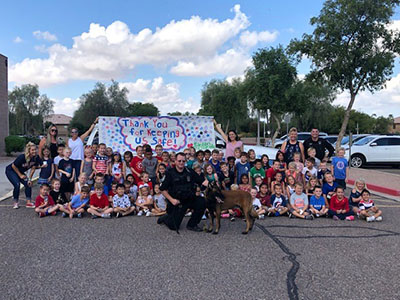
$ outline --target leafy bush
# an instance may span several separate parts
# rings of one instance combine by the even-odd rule
[[[9,155],[13,152],[19,152],[23,151],[26,144],[26,141],[24,137],[16,136],[9,136],[5,138],[6,151],[7,155]]]
[[[28,144],[26,143],[31,142],[37,145],[39,144],[40,140],[37,136],[34,136],[26,135],[24,136],[25,140],[25,144]]]

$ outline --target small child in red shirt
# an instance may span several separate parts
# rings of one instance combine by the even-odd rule
[[[337,187],[335,191],[336,194],[331,197],[330,201],[330,205],[328,213],[335,220],[344,220],[353,221],[354,219],[353,212],[349,207],[349,203],[348,199],[344,195],[344,189],[341,187]]]
[[[88,213],[92,214],[92,219],[94,219],[98,217],[107,218],[111,218],[111,213],[113,212],[113,208],[109,206],[109,201],[107,196],[103,193],[104,189],[103,184],[96,183],[94,186],[95,193],[90,196],[90,203],[89,201],[90,206],[88,210],[87,209]]]
[[[38,216],[41,217],[47,216],[51,214],[52,215],[56,215],[56,213],[59,208],[59,206],[55,204],[53,198],[49,195],[50,187],[47,183],[45,183],[40,186],[39,194],[36,199],[35,202],[35,212],[38,213]]]

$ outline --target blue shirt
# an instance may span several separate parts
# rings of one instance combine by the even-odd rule
[[[310,205],[312,205],[315,209],[320,210],[321,210],[324,205],[325,205],[325,200],[323,196],[322,198],[322,196],[318,198],[314,195],[312,197],[311,195],[310,201]]]
[[[333,192],[336,188],[337,186],[338,188],[338,184],[335,182],[333,182],[332,186],[327,183],[324,183],[322,189],[324,195],[327,195],[329,192]]]
[[[333,157],[332,160],[332,165],[334,169],[334,174],[333,174],[336,179],[345,179],[346,177],[346,168],[348,167],[348,163],[347,159],[339,157]]]
[[[47,161],[47,166],[45,168],[41,168],[40,174],[40,178],[47,179],[50,177],[52,169],[53,161],[51,158],[47,159],[48,160],[43,159],[43,162]]]
[[[220,161],[217,160],[215,164],[213,162],[211,158],[209,161],[209,162],[213,167],[216,173],[220,173],[221,172],[220,165]]]
[[[241,176],[244,174],[248,175],[250,170],[250,165],[247,161],[245,164],[243,164],[240,162],[239,161],[236,165],[237,175],[237,184],[240,184]]]
[[[81,195],[76,195],[72,197],[71,203],[71,207],[74,209],[75,209],[79,207],[84,204],[87,205],[89,200],[89,197],[82,199],[81,200]]]

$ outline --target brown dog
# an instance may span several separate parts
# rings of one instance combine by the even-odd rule
[[[252,229],[255,220],[258,216],[253,207],[251,195],[247,192],[239,190],[231,191],[233,190],[221,190],[216,183],[211,183],[207,188],[205,192],[206,198],[206,205],[209,211],[209,226],[207,230],[209,232],[213,231],[213,235],[214,234],[218,234],[220,227],[221,211],[234,208],[235,206],[239,206],[242,210],[246,219],[246,230],[241,233],[246,234]],[[214,224],[214,211],[215,213],[216,223],[216,227],[214,231],[213,230]]]

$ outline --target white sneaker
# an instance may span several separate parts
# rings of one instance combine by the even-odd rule
[[[205,214],[202,216],[202,220],[206,220],[207,218]]]
[[[146,216],[146,217],[150,217],[151,216],[151,212],[149,211],[147,211]]]
[[[265,216],[263,215],[265,214],[261,214],[261,216],[260,214],[258,218],[262,220],[262,218],[263,220]]]
[[[17,203],[15,203],[13,207],[13,209],[19,209],[19,204]]]
[[[185,217],[191,217],[192,216],[192,212],[189,212],[185,214]]]
[[[142,216],[143,215],[143,211],[139,211],[137,215],[138,216]]]
[[[375,217],[373,216],[368,217],[366,218],[367,222],[371,222],[375,221]]]
[[[378,217],[374,220],[378,222],[382,221],[382,216],[378,216]]]

